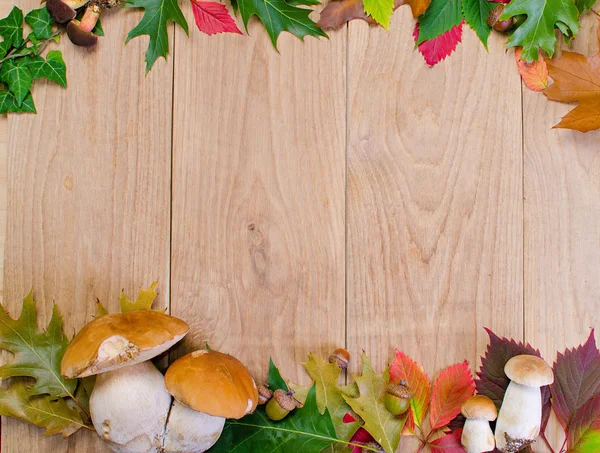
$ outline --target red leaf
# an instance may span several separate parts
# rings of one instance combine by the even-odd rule
[[[357,421],[355,417],[349,412],[345,414],[342,420],[343,422],[347,424],[356,422]]]
[[[414,392],[414,396],[411,400],[411,412],[406,424],[407,428],[413,433],[415,425],[420,426],[423,420],[429,404],[431,391],[429,380],[427,375],[418,364],[401,351],[396,350],[396,358],[390,366],[390,382],[397,383],[402,380],[406,381],[407,386]]]
[[[198,0],[191,0],[194,17],[199,30],[209,35],[226,32],[233,33],[242,34],[234,20],[230,15],[225,5],[217,2],[210,2]]]
[[[579,443],[583,441],[588,433],[592,430],[596,431],[600,430],[600,396],[592,399],[582,406],[573,417],[571,423],[571,427],[568,433],[568,445],[569,451],[573,450],[578,451]]]
[[[374,439],[368,431],[362,427],[360,427],[351,438],[349,442],[352,444],[364,445],[370,442],[374,442]],[[348,447],[352,449],[352,453],[361,453],[363,449],[360,447],[352,446],[352,445]]]
[[[595,345],[594,330],[592,330],[588,339],[584,345],[569,350],[565,350],[564,354],[558,354],[556,362],[553,367],[556,381],[550,387],[553,399],[553,407],[557,417],[563,427],[567,430],[575,415],[588,400],[600,394],[600,353]]]
[[[437,37],[431,40],[425,41],[418,45],[418,50],[423,56],[426,62],[430,66],[434,66],[455,51],[457,46],[462,41],[462,28],[465,21]],[[419,36],[419,23],[417,23],[413,35],[416,43]]]
[[[437,453],[466,453],[466,451],[463,447],[461,443],[462,430],[461,429],[452,432],[429,443],[429,446],[432,452]]]
[[[441,372],[434,385],[431,401],[430,416],[431,425],[433,430],[441,428],[446,425],[459,414],[463,403],[474,394],[475,386],[467,361],[450,366]]]

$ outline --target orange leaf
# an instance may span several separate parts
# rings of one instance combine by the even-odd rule
[[[445,426],[460,413],[461,407],[464,402],[474,394],[475,386],[471,372],[467,361],[450,366],[441,372],[434,385],[431,402],[430,413],[430,419],[432,430],[436,430]]]
[[[543,92],[549,99],[562,102],[579,102],[578,106],[569,112],[555,128],[563,128],[587,132],[600,129],[600,53],[594,56],[589,57],[576,53],[564,51],[561,56],[548,62],[549,71],[554,83]]]
[[[548,69],[546,61],[540,53],[538,60],[529,63],[521,60],[522,48],[518,46],[515,51],[515,56],[519,72],[523,80],[527,87],[534,91],[542,91],[548,87]]]
[[[407,420],[406,426],[410,431],[415,432],[414,426],[420,426],[426,412],[429,403],[431,391],[428,377],[420,366],[401,351],[396,350],[396,358],[390,366],[390,382],[397,383],[402,380],[406,381],[407,386],[414,392],[414,396],[411,400],[411,412],[410,416]]]

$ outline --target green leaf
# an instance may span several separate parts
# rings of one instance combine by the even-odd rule
[[[10,42],[8,41],[1,41],[0,44],[0,58],[4,58],[12,46]]]
[[[565,26],[563,33],[568,30],[575,37],[579,29],[578,17],[579,12],[573,0],[513,0],[505,9],[500,19],[504,20],[521,15],[527,15],[526,19],[513,33],[508,40],[507,47],[523,46],[522,59],[526,61],[533,61],[538,59],[540,47],[550,56],[554,55],[555,46],[557,42],[554,31],[556,24],[561,23]]]
[[[386,371],[382,374],[376,374],[372,367],[370,359],[363,353],[363,372],[362,376],[356,376],[355,380],[359,390],[360,394],[358,398],[352,398],[344,395],[344,399],[361,418],[365,423],[364,427],[377,441],[384,449],[388,453],[394,453],[398,448],[400,442],[402,430],[406,421],[406,417],[398,418],[392,414],[385,408],[384,401],[385,390],[389,383],[389,372]]]
[[[352,408],[345,400],[338,382],[341,372],[341,370],[336,363],[330,363],[313,354],[309,354],[309,360],[303,364],[311,378],[315,382],[317,394],[317,404],[320,412],[324,413],[326,408],[329,411],[338,437],[345,440],[350,439],[359,427],[360,423],[356,422],[352,423],[344,423],[343,420],[345,414],[352,412]]]
[[[46,60],[42,57],[37,56],[30,59],[27,63],[28,66],[34,79],[38,79],[43,77],[49,80],[57,83],[63,87],[66,87],[67,83],[66,76],[66,65],[62,57],[61,51],[57,50],[52,50],[48,52]]]
[[[278,369],[271,358],[269,363],[268,382],[270,389],[273,391],[280,389],[288,391],[289,389],[285,381],[282,377]]]
[[[78,411],[68,406],[64,399],[53,400],[49,395],[35,395],[30,392],[22,381],[12,381],[9,389],[0,389],[0,415],[15,418],[27,423],[46,429],[45,435],[49,435],[61,433],[65,436],[69,436],[85,426]]]
[[[592,7],[596,2],[596,0],[575,0],[577,8],[581,14],[587,10],[590,10]]]
[[[151,285],[148,289],[140,289],[140,292],[136,301],[129,300],[123,291],[121,292],[120,301],[121,311],[124,313],[139,310],[150,310],[158,294],[155,290],[159,282],[155,281]]]
[[[96,318],[107,315],[108,313],[108,312],[104,306],[98,299],[96,303],[97,313],[95,317]]]
[[[454,27],[460,25],[463,20],[461,6],[461,0],[433,0],[425,13],[419,17],[419,37],[416,44],[420,44],[425,41],[433,39],[452,29]]]
[[[572,450],[568,450],[568,453],[598,453],[600,450],[600,431],[588,431],[581,440],[580,444],[576,448]]]
[[[394,0],[363,0],[364,10],[366,14],[371,16],[378,24],[382,25],[385,29],[389,31],[390,22],[394,8]]]
[[[491,11],[496,5],[496,4],[487,0],[462,0],[462,6],[463,16],[468,25],[474,30],[487,51],[488,48],[488,39],[492,29],[487,22],[487,19]]]
[[[316,392],[314,385],[307,397],[305,405],[302,409],[296,409],[280,422],[273,422],[267,418],[263,407],[259,407],[255,412],[239,420],[228,420],[218,441],[211,449],[211,453],[234,453],[257,452],[282,453],[318,453],[333,442],[338,442],[331,418],[327,410],[323,416],[318,411],[316,399]]]
[[[5,90],[0,92],[0,113],[2,114],[11,112],[12,113],[37,113],[36,110],[31,93],[26,96],[21,106],[18,106],[14,94],[9,91]]]
[[[277,40],[282,31],[286,31],[291,33],[302,40],[306,35],[316,37],[322,36],[327,37],[327,34],[308,17],[313,10],[305,8],[300,8],[297,6],[315,4],[311,1],[299,0],[289,3],[284,0],[238,0],[234,2],[234,8],[239,9],[241,15],[247,31],[249,19],[253,16],[256,15],[264,25],[274,47],[277,48]]]
[[[15,47],[21,46],[23,42],[23,32],[22,28],[23,20],[23,12],[18,8],[13,6],[13,8],[7,17],[0,20],[0,35],[8,42]]]
[[[4,62],[0,69],[0,80],[7,83],[10,90],[14,93],[17,104],[20,108],[32,85],[33,79],[31,72],[26,61],[12,59]]]
[[[31,292],[24,300],[20,318],[12,319],[0,304],[0,348],[14,353],[13,361],[0,367],[0,378],[19,377],[31,377],[37,380],[31,389],[32,395],[48,394],[53,398],[72,396],[77,383],[76,379],[64,379],[60,373],[60,362],[69,342],[62,328],[62,318],[55,304],[53,308],[52,318],[45,332],[39,332],[37,325],[37,308]]]
[[[53,21],[48,12],[47,8],[45,6],[38,9],[31,10],[25,17],[25,21],[31,28],[36,38],[41,39],[48,39],[52,34],[52,27]]]
[[[180,25],[188,35],[188,24],[178,4],[177,0],[130,0],[125,7],[134,8],[143,8],[145,11],[142,19],[135,28],[130,31],[126,39],[125,43],[138,36],[147,35],[150,37],[148,49],[146,53],[146,72],[149,72],[156,61],[160,57],[166,58],[169,51],[168,33],[167,28],[168,21],[172,21]]]

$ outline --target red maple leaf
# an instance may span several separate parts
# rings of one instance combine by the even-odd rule
[[[229,13],[225,5],[217,2],[210,2],[198,0],[191,0],[194,17],[199,30],[209,35],[228,32],[233,33],[242,34],[234,20]]]
[[[443,60],[455,51],[462,38],[463,22],[437,37],[433,39],[425,41],[418,45],[418,50],[423,56],[426,62],[429,66],[433,66]],[[418,41],[419,33],[419,23],[417,23],[413,35],[416,43]]]

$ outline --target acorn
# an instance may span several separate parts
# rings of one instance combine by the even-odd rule
[[[283,419],[293,410],[298,407],[299,408],[304,406],[301,403],[293,397],[294,391],[292,390],[287,392],[283,390],[279,389],[274,392],[272,397],[267,404],[266,409],[266,414],[269,419],[273,421],[279,421]]]
[[[346,349],[342,348],[337,348],[329,358],[329,363],[336,363],[340,369],[344,370],[347,369],[350,358],[350,353]]]
[[[487,23],[495,30],[501,32],[506,32],[512,27],[514,23],[514,19],[510,18],[506,20],[500,20],[505,8],[505,4],[499,4],[491,10],[489,15],[487,19]]]
[[[382,446],[378,443],[374,441],[373,441],[365,443],[364,446],[368,448],[361,448],[362,453],[363,452],[372,452],[373,450],[384,453],[385,451]]]
[[[410,401],[414,394],[412,390],[406,385],[406,381],[402,380],[397,384],[389,384],[387,388],[384,403],[387,410],[394,415],[398,416],[404,414],[410,406]]]
[[[258,386],[258,405],[262,405],[267,404],[268,401],[273,397],[273,393],[271,389],[269,388],[268,384],[264,385],[262,384]]]

